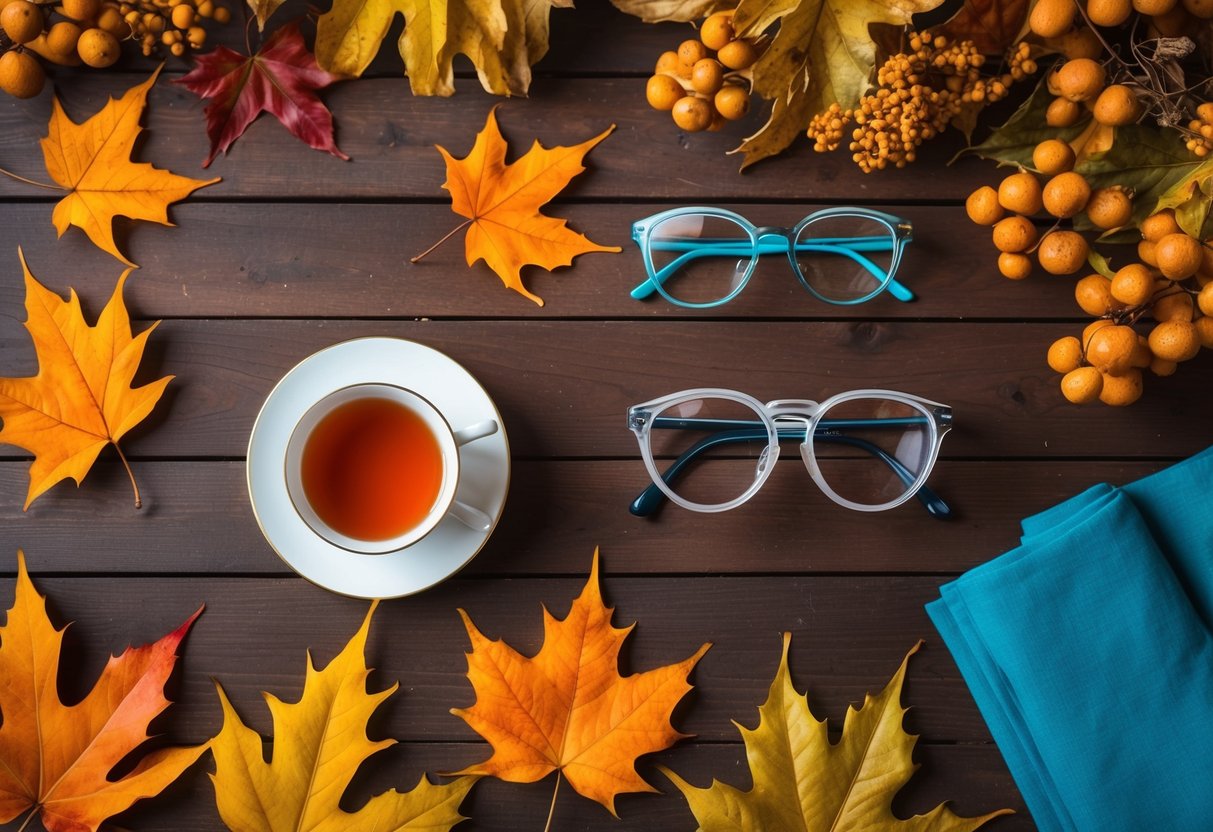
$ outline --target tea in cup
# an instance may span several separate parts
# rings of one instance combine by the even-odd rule
[[[295,427],[287,445],[285,471],[288,493],[297,513],[316,534],[333,544],[357,553],[376,554],[397,551],[420,541],[449,514],[473,530],[487,531],[493,522],[484,512],[455,499],[461,473],[459,448],[466,443],[497,433],[498,425],[492,418],[455,431],[428,400],[414,392],[391,384],[357,384],[331,393],[310,407]]]

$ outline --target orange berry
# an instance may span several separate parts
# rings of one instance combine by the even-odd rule
[[[1191,322],[1194,311],[1194,303],[1191,295],[1182,290],[1173,290],[1163,294],[1155,299],[1151,309],[1152,316],[1159,322],[1172,321]]]
[[[1004,219],[995,224],[993,228],[992,236],[995,247],[1001,252],[1022,252],[1029,248],[1035,243],[1037,236],[1036,228],[1029,220],[1024,217],[1016,215]]]
[[[747,114],[750,107],[750,96],[744,88],[735,84],[728,84],[718,91],[713,100],[716,111],[724,118],[730,120],[739,120]]]
[[[710,58],[705,58],[695,63],[692,69],[691,83],[694,89],[701,94],[711,96],[720,90],[724,82],[723,68],[719,62]]]
[[[1105,75],[1103,67],[1094,60],[1087,58],[1075,58],[1065,62],[1058,71],[1057,83],[1061,93],[1066,98],[1075,102],[1088,101],[1094,99],[1104,87]]]
[[[1085,238],[1079,233],[1068,230],[1057,230],[1047,233],[1041,240],[1037,250],[1038,259],[1042,267],[1048,272],[1055,275],[1073,274],[1086,265],[1088,253],[1088,245]]]
[[[92,28],[82,32],[77,45],[77,50],[80,57],[88,66],[96,68],[105,68],[115,63],[120,55],[120,46],[115,36],[111,33],[100,28]]]
[[[1150,216],[1143,220],[1140,225],[1140,231],[1143,239],[1153,242],[1158,242],[1164,236],[1174,233],[1181,233],[1182,231],[1176,220],[1172,209],[1166,209]]]
[[[999,204],[997,192],[991,186],[981,186],[966,198],[966,213],[974,223],[985,226],[992,225],[1004,217],[1004,208]]]
[[[1058,174],[1050,179],[1043,189],[1042,198],[1044,209],[1057,218],[1069,218],[1075,216],[1084,209],[1091,195],[1091,189],[1085,178],[1081,174],[1071,171]]]
[[[1200,242],[1181,231],[1181,232],[1167,234],[1156,242],[1155,256],[1159,268],[1165,276],[1174,280],[1182,280],[1195,274],[1202,264],[1202,247]]]
[[[1079,340],[1073,336],[1066,336],[1055,341],[1049,348],[1047,355],[1047,362],[1050,368],[1059,373],[1068,373],[1080,366],[1082,361],[1082,349]]]
[[[45,80],[45,73],[41,65],[28,51],[9,50],[0,55],[0,90],[16,98],[31,98],[39,94],[43,88]]]
[[[1056,128],[1064,128],[1072,126],[1078,121],[1082,113],[1082,109],[1080,105],[1065,98],[1058,96],[1048,107],[1046,111],[1046,122],[1048,126]]]
[[[650,77],[646,85],[646,99],[651,107],[660,111],[667,111],[672,109],[677,101],[685,95],[685,91],[676,79],[666,74],[661,74]]]
[[[1093,225],[1104,230],[1120,227],[1128,223],[1132,214],[1132,201],[1122,188],[1114,186],[1093,191],[1087,204],[1086,209],[1087,215]]]
[[[717,52],[717,59],[728,68],[735,70],[744,70],[754,64],[758,57],[757,51],[753,44],[743,39],[737,39],[727,44]]]
[[[1196,327],[1192,323],[1176,320],[1159,323],[1151,332],[1148,339],[1150,349],[1157,358],[1170,361],[1182,362],[1193,358],[1200,351],[1201,343]]]
[[[1008,176],[1002,180],[998,188],[998,201],[1001,206],[1011,212],[1027,215],[1031,215],[1040,212],[1042,205],[1042,192],[1039,180],[1030,172],[1022,171]]]
[[[1071,170],[1075,163],[1076,158],[1072,147],[1066,142],[1056,139],[1046,139],[1037,145],[1033,152],[1033,166],[1044,175],[1051,176]]]
[[[1197,297],[1197,303],[1201,313],[1207,316],[1213,316],[1213,282],[1207,284],[1202,288]]]
[[[1092,335],[1085,351],[1086,360],[1104,374],[1119,375],[1130,369],[1133,353],[1137,343],[1137,335],[1131,327],[1123,325],[1114,325],[1099,329]]]
[[[62,0],[61,6],[64,16],[79,22],[90,21],[96,18],[101,9],[101,0]]]
[[[1072,370],[1064,375],[1060,383],[1061,392],[1068,401],[1075,404],[1088,404],[1099,398],[1104,382],[1104,377],[1096,368],[1087,366]]]
[[[1201,345],[1205,348],[1213,349],[1213,318],[1205,317],[1201,317],[1194,322]]]
[[[1093,109],[1093,114],[1096,121],[1103,125],[1112,126],[1123,126],[1134,123],[1141,113],[1140,105],[1136,96],[1130,88],[1122,84],[1108,85],[1099,95]]]
[[[1116,272],[1112,280],[1110,288],[1111,294],[1114,299],[1128,306],[1135,306],[1145,303],[1152,295],[1154,291],[1154,276],[1147,267],[1139,263],[1124,266]]]
[[[702,42],[708,49],[715,50],[721,49],[735,38],[735,34],[732,24],[733,12],[718,12],[711,15],[705,20],[700,29],[700,38]]]
[[[1102,316],[1121,306],[1111,295],[1111,281],[1099,274],[1091,274],[1078,281],[1075,285],[1074,293],[1077,304],[1086,313],[1093,316]]]
[[[672,109],[672,116],[678,127],[689,132],[697,132],[705,130],[711,124],[712,114],[712,108],[705,100],[691,96],[685,96],[677,101]]]
[[[44,20],[38,7],[27,0],[12,0],[0,10],[0,27],[12,42],[18,44],[28,43],[38,37],[42,33]]]
[[[679,47],[677,52],[680,63],[689,70],[694,64],[708,56],[706,47],[700,41],[693,39],[689,39],[682,42]]]
[[[1126,406],[1132,404],[1141,397],[1143,388],[1141,370],[1136,368],[1132,368],[1120,375],[1112,375],[1104,374],[1102,387],[1099,396],[1100,401],[1109,406]]]
[[[1032,269],[1032,259],[1022,253],[1000,252],[998,260],[998,267],[1001,274],[1009,279],[1016,280],[1021,280],[1030,276]]]

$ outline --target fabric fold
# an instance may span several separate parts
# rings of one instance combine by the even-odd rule
[[[956,661],[1040,829],[1044,832],[1127,832],[1213,829],[1213,634],[1213,448],[1124,488],[1101,484],[1024,521],[1020,546],[945,585],[927,610]]]

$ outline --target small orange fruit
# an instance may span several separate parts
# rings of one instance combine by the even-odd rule
[[[1114,325],[1099,329],[1092,335],[1085,352],[1087,361],[1105,374],[1118,375],[1130,369],[1133,353],[1137,343],[1137,335],[1131,327],[1123,325]]]
[[[1082,349],[1078,338],[1071,336],[1065,336],[1055,341],[1049,348],[1047,355],[1047,363],[1054,371],[1065,374],[1080,367],[1082,359]]]
[[[26,51],[9,50],[0,56],[0,90],[16,98],[30,98],[39,94],[43,88],[45,80],[45,73],[38,61]]]
[[[120,55],[120,46],[116,37],[111,33],[100,28],[90,28],[82,33],[77,44],[77,50],[80,57],[88,66],[95,68],[105,68],[114,64]]]
[[[1096,368],[1088,366],[1072,370],[1064,375],[1060,383],[1061,392],[1068,401],[1075,404],[1088,404],[1099,398],[1104,382],[1103,376]]]
[[[1133,368],[1120,375],[1104,375],[1102,387],[1099,396],[1100,401],[1109,406],[1127,406],[1138,400],[1142,394],[1142,375],[1140,369]]]
[[[1195,325],[1184,321],[1165,321],[1157,325],[1149,334],[1149,347],[1155,356],[1164,360],[1182,362],[1191,359],[1200,351],[1201,343]]]

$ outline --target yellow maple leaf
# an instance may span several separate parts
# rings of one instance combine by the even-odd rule
[[[909,657],[919,649],[921,642],[913,646],[884,690],[876,696],[867,695],[861,708],[848,707],[839,743],[829,741],[827,720],[817,720],[809,709],[807,699],[793,688],[787,663],[791,633],[784,633],[782,658],[765,703],[759,708],[760,722],[754,730],[735,723],[743,738],[754,786],[747,792],[715,780],[709,788],[696,788],[668,769],[661,769],[685,796],[703,832],[746,830],[804,830],[808,832],[847,832],[865,830],[917,832],[968,832],[1011,810],[1004,809],[974,818],[961,818],[942,803],[928,813],[903,820],[892,814],[891,801],[917,769],[911,758],[917,737],[904,732],[901,693]]]
[[[636,757],[666,748],[685,735],[674,729],[669,720],[673,708],[691,688],[686,677],[711,644],[705,644],[681,662],[625,677],[618,673],[618,654],[632,627],[617,628],[610,624],[614,609],[604,606],[599,585],[598,554],[595,550],[592,571],[584,588],[564,620],[555,619],[544,607],[544,645],[532,659],[524,656],[500,640],[491,641],[480,632],[465,611],[459,610],[471,641],[468,676],[478,697],[470,708],[452,710],[493,746],[492,757],[457,773],[494,776],[511,782],[530,783],[557,771],[582,795],[597,801],[615,814],[614,799],[620,793],[657,791],[635,772]]]
[[[870,84],[871,72],[875,64],[876,48],[868,28],[873,22],[901,26],[911,23],[912,14],[928,11],[940,5],[944,0],[740,0],[733,20],[740,36],[756,36],[779,24],[769,46],[752,68],[753,92],[776,103],[766,123],[732,152],[745,155],[741,168],[781,152],[808,127],[809,118],[837,102],[845,109],[855,106]]]
[[[572,7],[572,0],[334,0],[331,9],[318,18],[315,54],[321,68],[338,75],[360,76],[377,53],[397,13],[405,16],[405,27],[398,44],[413,94],[450,96],[454,91],[453,59],[461,53],[473,62],[484,90],[501,95],[526,95],[531,79],[531,68],[548,50],[550,9]]]
[[[26,290],[27,328],[38,356],[38,375],[20,378],[0,378],[0,443],[14,444],[34,454],[25,508],[50,487],[69,476],[79,485],[106,444],[117,446],[118,441],[151,412],[172,377],[168,376],[135,389],[131,386],[148,338],[157,323],[132,338],[130,319],[121,295],[129,269],[120,276],[112,296],[93,327],[85,322],[78,297],[73,290],[66,301],[41,285],[31,273],[19,249]],[[134,486],[136,507],[142,503],[126,458],[117,450]]]
[[[131,772],[116,780],[109,778],[110,772],[148,739],[147,725],[170,705],[162,692],[175,664],[177,648],[201,610],[195,613],[178,628],[151,645],[127,648],[121,655],[110,658],[90,693],[76,705],[64,705],[58,696],[60,655],[64,629],[55,629],[47,616],[45,601],[29,579],[23,554],[19,551],[14,603],[0,634],[0,820],[7,824],[23,812],[38,813],[47,832],[96,832],[100,824],[143,798],[157,795],[205,752],[207,745],[159,749],[144,756]]]
[[[365,664],[365,644],[377,602],[372,603],[362,625],[343,649],[323,670],[316,670],[309,653],[304,689],[298,702],[287,703],[268,693],[264,694],[273,719],[274,737],[271,761],[266,763],[261,736],[243,723],[220,685],[216,684],[224,715],[223,729],[211,742],[217,770],[211,777],[222,822],[236,832],[283,832],[306,829],[315,832],[397,832],[401,830],[446,831],[463,819],[458,807],[477,778],[464,777],[447,784],[433,784],[423,775],[417,787],[406,793],[390,790],[371,798],[358,812],[345,812],[338,804],[357,770],[367,758],[396,742],[391,739],[372,741],[366,735],[366,724],[380,704],[395,692],[399,685],[371,694],[365,688],[370,671]]]
[[[148,80],[130,89],[118,100],[110,99],[100,111],[78,125],[66,115],[57,95],[54,99],[48,134],[41,142],[47,172],[58,185],[70,191],[54,208],[52,220],[60,237],[72,225],[82,229],[94,244],[131,267],[136,266],[119,251],[113,236],[113,218],[120,216],[172,226],[167,215],[168,205],[184,198],[198,188],[218,182],[220,178],[196,180],[130,160],[130,154],[141,129],[139,124],[148,93],[162,68],[157,68]]]
[[[523,265],[537,265],[547,270],[570,265],[575,256],[590,252],[620,252],[619,246],[601,246],[567,227],[567,221],[543,215],[539,209],[562,190],[573,177],[585,170],[582,161],[587,153],[615,130],[614,125],[595,137],[577,145],[543,148],[537,140],[527,153],[513,163],[505,164],[507,146],[496,121],[494,107],[467,157],[457,159],[441,146],[436,147],[446,162],[447,178],[442,187],[451,193],[453,212],[468,218],[436,244],[410,261],[415,263],[462,228],[469,228],[465,238],[466,261],[469,267],[481,259],[499,276],[505,285],[543,307],[543,300],[526,289],[520,277]]]

